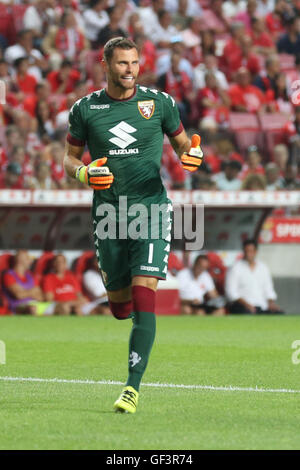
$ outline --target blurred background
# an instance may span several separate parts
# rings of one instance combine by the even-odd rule
[[[111,38],[122,35],[134,39],[140,51],[140,84],[169,93],[176,99],[183,123],[189,133],[201,132],[205,161],[197,173],[191,175],[184,171],[167,139],[164,144],[161,174],[170,197],[178,207],[185,203],[205,203],[203,254],[208,258],[207,269],[226,308],[226,272],[242,256],[242,242],[249,237],[259,241],[258,257],[269,267],[280,306],[288,313],[299,313],[300,211],[300,2],[296,0],[140,0],[94,0],[90,1],[62,0],[0,1],[0,81],[5,84],[6,95],[0,103],[0,234],[1,315],[14,313],[7,298],[8,272],[14,268],[16,251],[25,250],[31,260],[21,270],[29,271],[42,292],[39,301],[44,301],[44,277],[53,271],[53,259],[58,252],[65,255],[67,270],[73,273],[84,296],[90,301],[94,300],[83,284],[83,275],[90,267],[89,260],[94,254],[90,216],[91,190],[65,175],[62,164],[69,110],[76,100],[106,85],[101,62],[104,43]],[[192,267],[198,252],[184,252],[184,241],[173,240],[168,280],[159,284],[157,313],[178,315],[181,311],[178,272]],[[82,157],[85,164],[89,163],[90,156],[87,149]]]

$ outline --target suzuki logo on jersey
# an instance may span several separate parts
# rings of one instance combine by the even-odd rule
[[[123,150],[110,150],[109,153],[111,155],[118,155],[127,154],[138,153],[138,149],[131,149],[125,150],[128,146],[137,140],[131,134],[137,131],[136,129],[124,121],[119,122],[121,123],[108,130],[116,136],[108,140]]]
[[[138,108],[141,114],[144,118],[149,119],[151,118],[153,114],[155,109],[155,105],[153,100],[149,100],[147,101],[138,101]]]

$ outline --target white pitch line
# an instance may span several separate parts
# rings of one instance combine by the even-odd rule
[[[234,391],[249,392],[272,393],[285,393],[296,394],[300,393],[300,390],[286,389],[278,389],[254,387],[225,386],[201,385],[170,384],[158,383],[142,383],[142,385],[147,387],[166,388],[190,389],[233,392]],[[106,380],[94,381],[96,380],[70,379],[47,378],[19,377],[0,377],[1,381],[31,382],[48,383],[58,383],[77,384],[100,385],[124,385],[124,383],[119,381]]]

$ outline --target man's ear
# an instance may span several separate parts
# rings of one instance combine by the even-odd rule
[[[107,72],[107,63],[103,58],[101,61],[101,64],[105,72]]]

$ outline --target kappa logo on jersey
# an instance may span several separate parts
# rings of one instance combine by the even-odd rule
[[[147,101],[138,101],[138,108],[141,114],[144,118],[149,119],[151,118],[154,112],[155,108],[155,104],[153,100],[149,100]]]
[[[108,104],[103,104],[101,105],[90,105],[90,109],[109,109],[110,107],[110,105]]]
[[[137,139],[130,135],[131,134],[137,131],[138,130],[128,124],[124,121],[121,121],[119,124],[108,130],[110,132],[116,136],[116,137],[109,139],[109,141],[121,148],[124,149],[137,140]]]

